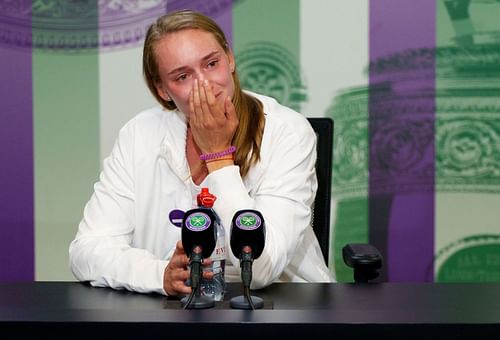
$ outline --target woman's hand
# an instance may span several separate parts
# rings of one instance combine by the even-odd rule
[[[169,296],[184,295],[191,293],[191,288],[184,283],[190,278],[190,273],[187,267],[189,263],[189,259],[184,251],[181,240],[176,243],[176,248],[169,263],[165,269],[164,274],[163,285],[164,289]],[[203,272],[203,278],[208,279],[213,279],[213,272]],[[212,263],[210,259],[205,259],[203,263],[204,266],[208,266]]]
[[[238,126],[238,119],[230,97],[218,98],[214,95],[212,86],[208,80],[203,81],[193,80],[193,88],[190,95],[189,102],[190,109],[189,118],[189,122],[195,143],[203,153],[211,153],[223,151],[227,149],[231,146],[232,139]],[[223,93],[218,96],[223,96]]]

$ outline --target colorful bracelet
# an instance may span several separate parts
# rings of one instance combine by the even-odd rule
[[[223,151],[214,153],[209,153],[200,155],[199,159],[203,161],[211,160],[216,159],[232,154],[236,151],[236,147],[234,146],[230,146],[229,148]]]

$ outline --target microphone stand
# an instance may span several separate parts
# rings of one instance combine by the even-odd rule
[[[254,310],[263,308],[264,304],[263,299],[259,297],[250,295],[250,285],[252,278],[252,271],[253,257],[251,248],[249,246],[245,246],[242,250],[240,257],[241,276],[243,284],[244,291],[244,295],[235,297],[230,300],[230,304],[232,308],[237,309],[249,309]]]
[[[181,299],[181,306],[185,309],[205,309],[214,307],[215,303],[213,299],[205,296],[201,296],[201,287],[200,283],[202,278],[203,271],[202,266],[203,259],[201,246],[194,246],[190,258],[190,266],[191,268],[190,275],[192,291],[190,295],[185,297]]]

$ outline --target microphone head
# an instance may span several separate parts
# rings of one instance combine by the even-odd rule
[[[262,214],[258,211],[250,209],[237,211],[232,220],[231,231],[231,241],[230,239],[231,250],[235,256],[239,258],[242,251],[243,247],[248,246],[252,249],[253,258],[256,259],[261,256],[265,243],[265,223]]]
[[[202,254],[203,258],[209,258],[215,248],[216,242],[216,232],[214,227],[216,219],[214,212],[209,209],[198,208],[187,211],[184,215],[182,223],[181,235],[183,247],[187,255],[190,257],[193,250],[198,245],[202,250]]]

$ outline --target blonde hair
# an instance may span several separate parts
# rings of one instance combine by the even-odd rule
[[[143,72],[145,80],[149,89],[158,102],[168,110],[176,110],[178,106],[172,101],[165,101],[158,93],[156,87],[161,81],[155,50],[156,44],[167,34],[186,29],[199,29],[212,34],[226,53],[230,53],[229,45],[221,28],[210,18],[202,14],[189,10],[183,10],[170,13],[159,18],[149,28],[146,35],[143,52]],[[233,138],[232,144],[236,146],[235,164],[239,166],[241,175],[245,176],[251,166],[260,159],[260,148],[262,140],[264,125],[264,115],[262,103],[257,99],[243,92],[241,88],[236,69],[233,73],[234,91],[233,102],[239,121],[238,127]]]

